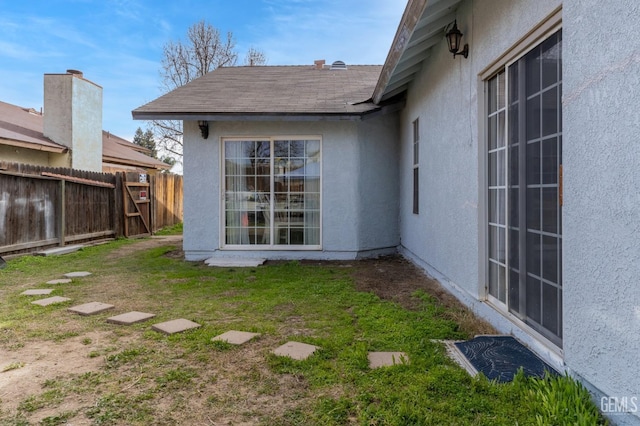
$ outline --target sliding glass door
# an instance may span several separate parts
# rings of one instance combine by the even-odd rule
[[[561,120],[562,72],[561,49],[562,33],[558,31],[505,69],[487,81],[488,110],[487,121],[488,135],[488,288],[490,297],[560,347],[562,342],[562,232],[561,219],[562,197],[562,124]]]
[[[311,249],[320,248],[321,242],[320,188],[321,174],[321,142],[319,138],[289,138],[242,139],[229,138],[223,140],[224,174],[224,246],[230,248],[292,248]]]

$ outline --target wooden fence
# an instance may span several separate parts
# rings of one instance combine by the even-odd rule
[[[39,249],[113,237],[148,235],[163,227],[182,222],[182,177],[174,175],[159,175],[147,179],[134,172],[110,174],[10,163],[0,163],[0,254],[28,252]]]

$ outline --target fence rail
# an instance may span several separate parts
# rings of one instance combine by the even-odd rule
[[[147,199],[152,211],[147,208],[147,226],[143,228],[128,224],[124,206],[129,202],[138,203],[137,199],[127,200],[124,196],[126,186],[123,182],[140,181],[139,173],[98,173],[69,169],[0,162],[0,254],[28,252],[33,250],[111,237],[130,236],[144,233],[139,229],[145,229],[146,235],[163,227],[182,222],[182,176],[172,175],[151,176],[145,194],[138,192],[131,196]]]

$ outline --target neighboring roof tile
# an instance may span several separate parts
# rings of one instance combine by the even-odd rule
[[[0,139],[6,140],[7,144],[16,144],[34,149],[52,152],[62,153],[68,151],[67,147],[56,143],[47,138],[43,134],[43,118],[41,114],[32,109],[27,109],[0,101]]]
[[[30,149],[61,153],[68,151],[68,147],[55,143],[43,135],[43,128],[44,124],[43,115],[33,110],[6,103],[0,101],[0,143],[10,145],[17,145]],[[102,160],[113,163],[147,168],[164,169],[171,168],[167,164],[144,154],[148,150],[110,133],[103,131],[102,139],[103,143]]]
[[[143,166],[149,168],[164,169],[168,169],[172,166],[142,153],[138,148],[144,148],[125,140],[108,132],[103,131],[103,135],[102,139],[103,145],[103,161],[108,161],[135,166]]]
[[[347,70],[317,69],[313,66],[252,66],[219,68],[133,111],[134,118],[143,119],[184,115],[207,116],[234,114],[239,115],[358,115],[378,109],[370,100],[382,67],[377,65],[350,65]]]

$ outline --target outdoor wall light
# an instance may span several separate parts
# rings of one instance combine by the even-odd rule
[[[462,51],[460,51],[460,47],[461,41],[463,34],[458,30],[457,25],[457,21],[454,21],[453,26],[450,30],[446,32],[446,37],[448,44],[449,50],[453,55],[454,59],[456,55],[461,55],[465,58],[468,58],[469,48],[468,44],[465,44]]]
[[[208,121],[205,121],[201,120],[197,122],[200,129],[202,138],[205,139],[207,139],[209,134],[209,126]]]

